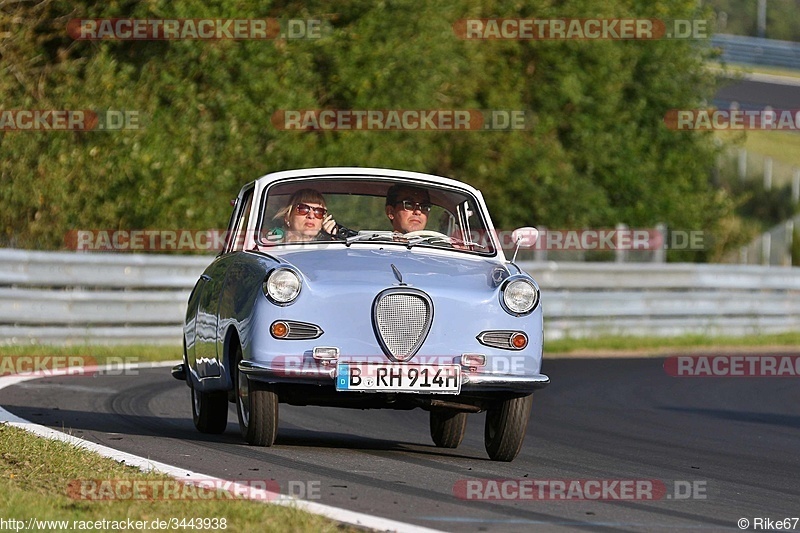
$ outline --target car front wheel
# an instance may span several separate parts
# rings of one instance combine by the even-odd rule
[[[486,415],[484,438],[486,449],[490,458],[495,461],[512,461],[518,454],[522,446],[531,412],[533,395],[504,399],[488,409]]]
[[[250,445],[270,447],[276,441],[279,414],[278,409],[278,396],[269,385],[256,381],[252,381],[243,373],[238,370],[238,363],[241,359],[241,348],[239,348],[234,369],[237,376],[236,382],[237,410],[241,434],[245,441]]]
[[[461,444],[465,433],[467,420],[467,413],[450,410],[430,410],[430,433],[433,441],[437,447],[455,449]]]

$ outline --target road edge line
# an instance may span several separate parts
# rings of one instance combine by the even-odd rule
[[[24,430],[40,437],[65,442],[76,447],[93,452],[129,466],[134,466],[145,472],[158,472],[166,474],[179,481],[185,482],[202,481],[223,482],[224,480],[125,452],[29,421],[13,414],[0,406],[0,424],[7,424]],[[444,533],[443,531],[423,527],[394,520],[299,499],[276,493],[275,500],[250,499],[259,503],[289,506],[314,514],[321,515],[336,521],[380,531],[389,531],[415,533]],[[0,390],[13,385],[46,377],[69,375],[66,371],[49,371],[47,376],[37,375],[12,375],[0,376]],[[180,360],[154,363],[132,364],[127,368],[148,368],[169,367],[180,363]],[[74,374],[79,370],[85,373],[90,367],[70,367],[68,371]],[[117,370],[119,365],[106,365],[90,368]],[[239,484],[233,484],[234,490]]]

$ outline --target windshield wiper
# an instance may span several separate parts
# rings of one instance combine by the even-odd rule
[[[487,249],[487,247],[478,243],[467,241],[453,237],[433,235],[431,236],[418,237],[410,240],[407,245],[410,248],[415,245],[422,244],[430,244],[435,245],[438,243],[444,243],[450,245],[455,245],[469,247],[474,247],[482,249]]]
[[[376,240],[380,240],[404,245],[410,249],[413,245],[426,244],[435,245],[438,243],[449,245],[463,246],[472,249],[476,248],[481,249],[487,249],[487,246],[481,244],[443,235],[434,235],[415,237],[411,239],[405,239],[403,234],[390,231],[367,231],[348,238],[343,242],[349,247],[352,243]]]
[[[392,240],[392,232],[388,231],[372,231],[370,232],[362,232],[355,236],[349,237],[345,240],[345,244],[349,247],[352,243],[356,242],[365,241],[369,241],[378,238],[380,238],[388,240]]]

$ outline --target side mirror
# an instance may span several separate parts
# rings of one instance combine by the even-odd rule
[[[520,248],[532,248],[538,239],[539,231],[534,227],[523,227],[517,229],[512,232],[512,241],[516,244],[512,261],[513,263],[516,259],[517,254]]]
[[[519,243],[522,248],[529,248],[533,247],[538,239],[539,231],[534,227],[524,227],[516,229],[512,233],[512,239],[515,244]]]

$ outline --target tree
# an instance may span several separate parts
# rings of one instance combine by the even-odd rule
[[[480,41],[459,39],[452,26],[456,20],[473,17],[634,17],[689,18],[697,16],[695,0],[538,2],[530,6],[495,1],[398,2],[358,5],[345,0],[244,7],[232,0],[123,3],[48,0],[3,5],[0,15],[12,36],[0,42],[0,84],[6,109],[125,109],[141,113],[143,129],[111,132],[0,132],[1,244],[32,248],[59,248],[67,231],[79,228],[219,228],[227,222],[229,201],[244,183],[272,170],[333,165],[380,166],[430,172],[464,179],[483,190],[498,226],[504,229],[531,224],[553,227],[612,226],[618,222],[641,227],[663,222],[681,229],[713,231],[718,219],[731,213],[731,205],[707,184],[716,151],[709,135],[667,131],[662,120],[667,109],[698,107],[711,93],[713,81],[703,69],[704,44],[686,41]],[[64,32],[68,20],[89,16],[93,18],[325,18],[328,30],[322,39],[258,41],[74,41]],[[467,109],[524,111],[532,126],[523,131],[282,131],[270,122],[280,110],[321,109]]]

